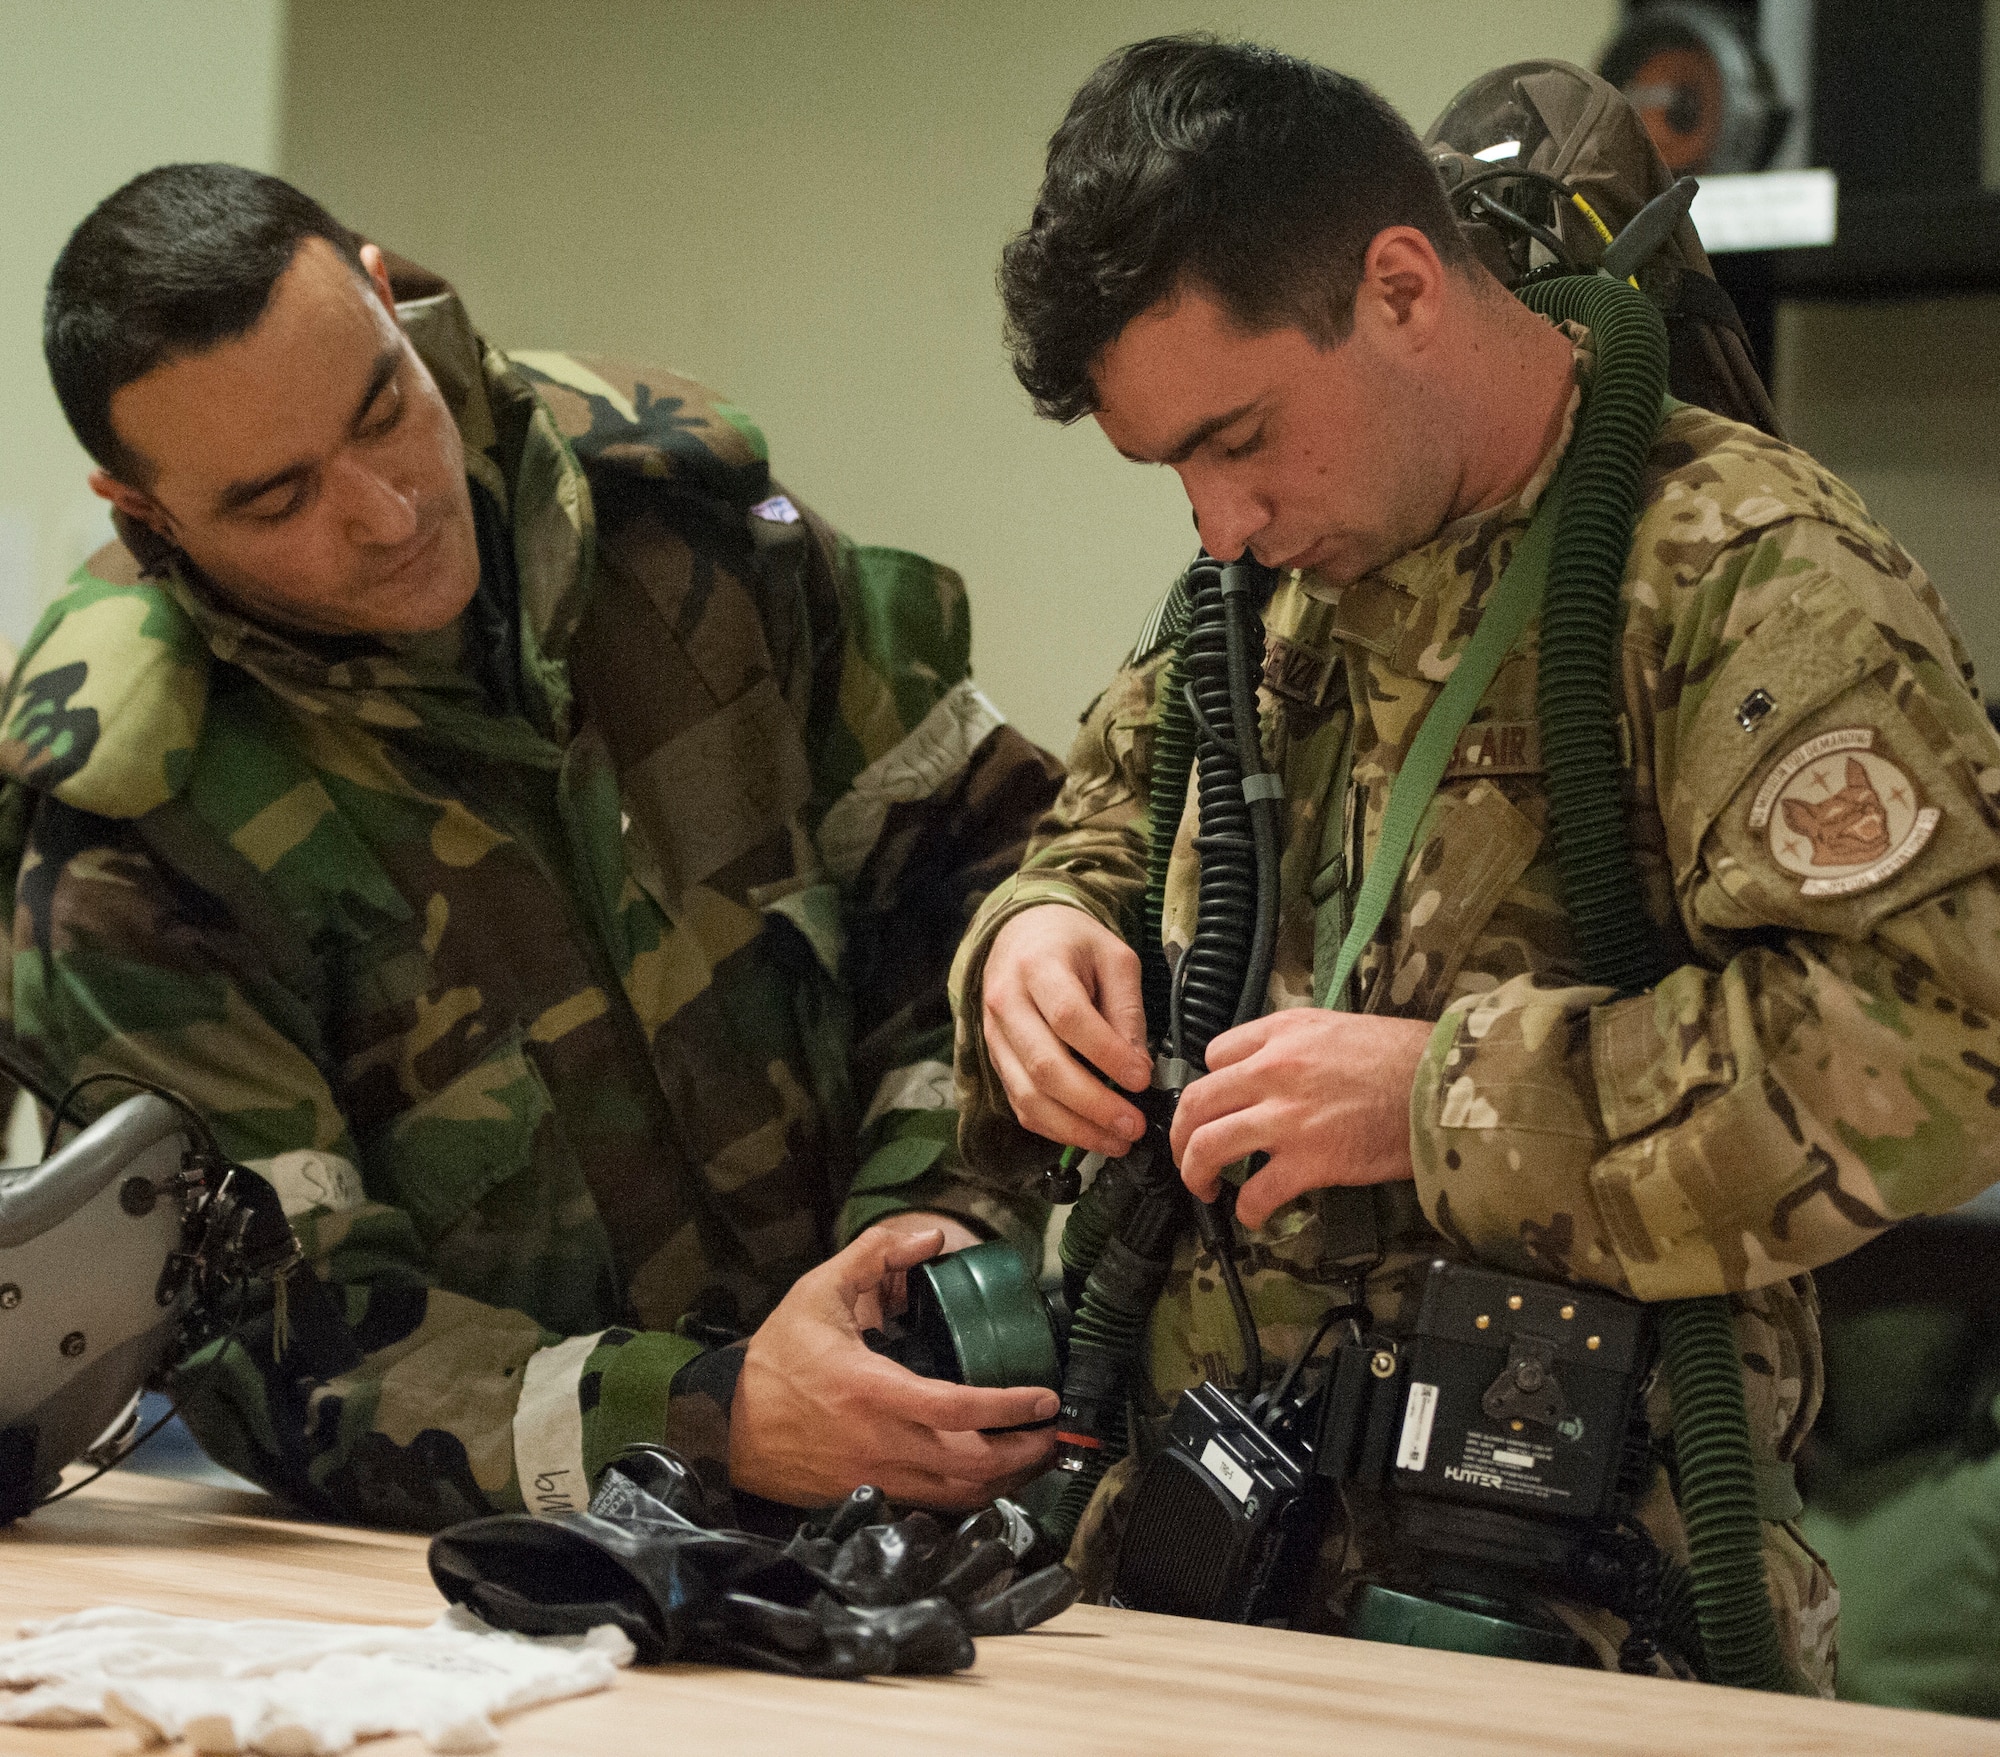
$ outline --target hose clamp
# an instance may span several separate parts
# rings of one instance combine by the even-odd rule
[[[1199,1076],[1199,1070],[1187,1059],[1163,1056],[1154,1061],[1152,1088],[1179,1094]]]
[[[1282,776],[1272,770],[1244,775],[1241,784],[1242,796],[1248,804],[1264,800],[1281,802],[1283,798]]]

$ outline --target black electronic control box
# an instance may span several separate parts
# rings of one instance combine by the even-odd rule
[[[1654,1333],[1645,1306],[1606,1291],[1560,1284],[1439,1259],[1430,1264],[1398,1354],[1395,1395],[1399,1403],[1387,1480],[1400,1492],[1562,1519],[1616,1517],[1629,1484],[1629,1448],[1653,1359]]]
[[[1301,1569],[1309,1568],[1321,1523],[1308,1463],[1260,1428],[1235,1395],[1211,1383],[1185,1391],[1176,1406],[1164,1445],[1146,1462],[1135,1488],[1111,1598],[1120,1607],[1231,1622],[1265,1622],[1281,1616],[1295,1598]]]

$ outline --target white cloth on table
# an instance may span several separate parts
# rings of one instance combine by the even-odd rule
[[[281,1620],[214,1621],[119,1607],[104,1607],[21,1626],[23,1640],[0,1644],[0,1722],[48,1726],[124,1724],[152,1740],[183,1738],[199,1753],[257,1752],[269,1757],[312,1757],[345,1751],[361,1738],[415,1732],[439,1753],[482,1751],[498,1743],[492,1716],[605,1687],[635,1655],[629,1638],[609,1624],[581,1636],[531,1638],[492,1629],[458,1606],[423,1628]]]

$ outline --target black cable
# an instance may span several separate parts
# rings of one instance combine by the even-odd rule
[[[1473,195],[1472,202],[1541,244],[1552,253],[1558,263],[1573,271],[1578,267],[1572,254],[1559,236],[1548,228],[1535,222],[1481,190]]]
[[[1236,1191],[1233,1185],[1223,1184],[1214,1203],[1193,1202],[1197,1230],[1216,1261],[1236,1321],[1245,1359],[1239,1392],[1247,1398],[1256,1395],[1261,1386],[1263,1367],[1261,1342],[1234,1257],[1234,1211]]]
[[[1451,201],[1457,203],[1485,184],[1509,180],[1521,180],[1541,185],[1567,202],[1576,192],[1573,187],[1561,178],[1531,168],[1501,165],[1488,169],[1464,178],[1448,192]]]
[[[169,1089],[139,1077],[116,1071],[104,1071],[74,1081],[64,1092],[53,1108],[44,1139],[42,1152],[44,1160],[53,1153],[60,1128],[69,1117],[69,1107],[77,1095],[93,1085],[115,1081],[128,1085],[162,1099],[190,1122],[209,1155],[219,1164],[230,1163],[223,1154],[207,1121],[182,1097]]]
[[[102,1464],[75,1483],[52,1492],[33,1505],[30,1511],[39,1511],[89,1486],[126,1461],[168,1425],[179,1412],[179,1403],[174,1403],[164,1415],[114,1458]]]
[[[53,1109],[58,1104],[61,1088],[44,1067],[26,1053],[19,1041],[0,1031],[0,1073],[12,1079],[46,1107]]]
[[[1184,992],[1186,980],[1190,966],[1184,950],[1175,967],[1169,988],[1170,1005],[1167,1039],[1170,1056],[1176,1060],[1186,1060],[1183,1046]]]
[[[1273,1419],[1297,1378],[1321,1343],[1336,1324],[1344,1319],[1357,1322],[1372,1317],[1368,1306],[1357,1301],[1329,1308],[1302,1348],[1295,1354],[1271,1395],[1266,1421]]]
[[[1201,736],[1210,743],[1220,748],[1234,749],[1234,743],[1215,728],[1201,707],[1194,685],[1190,683],[1184,689],[1185,698]]]

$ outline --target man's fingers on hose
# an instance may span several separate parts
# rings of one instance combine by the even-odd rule
[[[1121,1045],[1118,1051],[1106,1049],[1103,1059],[1091,1057],[1104,1072],[1127,1090],[1140,1091],[1151,1081],[1151,1059],[1146,1050],[1147,1028],[1138,955],[1122,941],[1106,940],[1092,944],[1098,1010]]]
[[[1129,1089],[1144,1088],[1150,1077],[1150,1062],[1131,1040],[1108,1020],[1088,991],[1071,976],[1049,986],[1040,997],[1042,1014],[1058,1039],[1072,1051]]]
[[[996,1024],[1036,1087],[1074,1110],[1116,1130],[1124,1118],[1136,1119],[1127,1132],[1136,1140],[1138,1111],[1094,1076],[1084,1064],[1107,1070],[1115,1080],[1121,1070],[1142,1087],[1150,1077],[1150,1066],[1100,1013],[1092,996],[1075,972],[1060,963],[1042,966],[1032,987],[1023,986],[1018,993],[989,994],[985,1010],[989,1041]]]
[[[1268,1041],[1272,1033],[1274,1021],[1281,1018],[1283,1014],[1266,1014],[1225,1031],[1213,1038],[1204,1052],[1204,1060],[1211,1074],[1245,1060]]]
[[[1128,1144],[1121,1142],[1108,1150],[1104,1142],[1116,1139],[1037,1090],[1027,1076],[1011,1046],[997,1030],[988,1029],[987,1052],[1021,1126],[1060,1144],[1096,1151],[1124,1152]]]
[[[1279,1207],[1308,1191],[1346,1181],[1333,1175],[1337,1168],[1319,1164],[1302,1154],[1276,1156],[1243,1183],[1238,1192],[1235,1211],[1238,1221],[1250,1231],[1261,1227]]]
[[[1265,1106],[1256,1106],[1229,1114],[1197,1128],[1190,1137],[1179,1161],[1184,1184],[1202,1200],[1213,1200],[1220,1174],[1225,1167],[1258,1151],[1271,1149],[1274,1121]]]
[[[1108,1158],[1122,1158],[1131,1148],[1130,1142],[1097,1127],[1063,1107],[1041,1097],[1030,1090],[1024,1098],[1013,1104],[1014,1113],[1021,1126],[1055,1143],[1089,1152],[1101,1152]]]
[[[989,1028],[987,1050],[1021,1125],[1052,1140],[1121,1158],[1137,1135],[1117,1127],[1122,1112],[1137,1120],[1138,1111],[1094,1079],[1041,1027],[1041,1033],[1067,1073],[1054,1092],[1034,1075],[1009,1036]]]
[[[1195,1130],[1255,1105],[1265,1086],[1254,1071],[1239,1068],[1220,1073],[1210,1072],[1196,1079],[1185,1089],[1175,1109],[1169,1140],[1178,1162]]]

